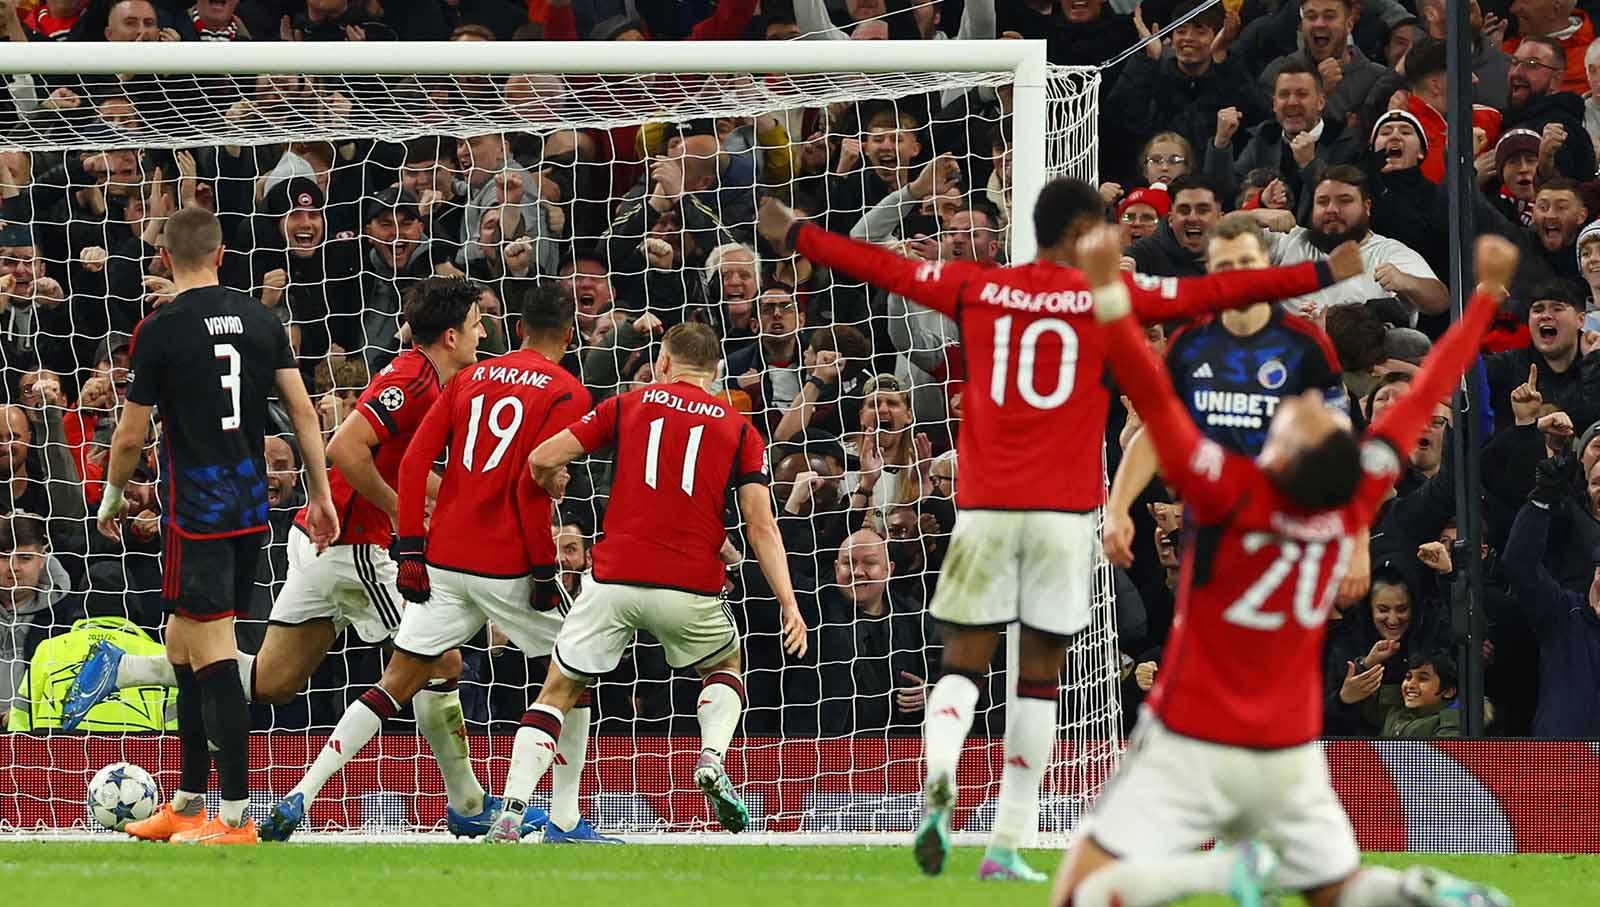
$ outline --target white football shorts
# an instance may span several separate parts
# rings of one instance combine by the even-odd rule
[[[577,680],[594,679],[615,669],[637,630],[646,630],[663,645],[668,664],[676,670],[717,662],[738,650],[738,634],[732,614],[722,596],[710,596],[682,590],[602,583],[586,577],[584,586],[565,619],[556,642],[554,660],[565,675]]]
[[[1309,891],[1342,880],[1358,869],[1360,853],[1351,824],[1331,785],[1322,748],[1315,742],[1283,749],[1259,750],[1207,742],[1173,733],[1147,710],[1142,714],[1123,763],[1085,819],[1082,830],[1118,859],[1156,858],[1192,852],[1210,839],[1232,843],[1253,839],[1269,844],[1282,859],[1273,883],[1289,891]]]
[[[397,568],[385,547],[370,544],[332,545],[318,556],[314,544],[298,527],[290,529],[287,540],[288,570],[285,582],[272,606],[268,623],[293,626],[320,619],[330,619],[339,631],[352,626],[364,641],[374,643],[389,639],[400,624],[405,602],[396,588]]]
[[[394,642],[396,649],[424,658],[436,657],[469,641],[488,621],[492,621],[524,655],[531,658],[550,655],[563,621],[559,610],[536,611],[530,602],[531,582],[530,577],[498,578],[458,572],[430,565],[428,569],[431,593],[428,602],[407,606]]]
[[[1058,636],[1071,636],[1089,625],[1096,548],[1099,544],[1098,520],[1092,512],[966,510],[958,512],[942,574],[929,612],[936,620],[958,626],[995,627],[1018,623],[1025,627]]]

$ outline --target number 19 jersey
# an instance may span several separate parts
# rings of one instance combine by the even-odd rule
[[[728,490],[751,482],[767,483],[764,443],[748,419],[698,386],[684,382],[648,386],[604,401],[570,429],[587,452],[614,444],[616,459],[611,499],[604,520],[604,538],[593,550],[593,575],[599,582],[672,589],[716,597],[723,590],[724,572],[719,554],[726,536],[723,516]]]
[[[431,566],[500,579],[526,576],[532,567],[554,565],[557,556],[551,534],[551,500],[530,475],[526,460],[536,446],[588,410],[590,394],[577,378],[539,352],[523,349],[477,363],[457,373],[416,431],[401,463],[399,496],[401,537],[423,536],[427,475],[447,446],[450,454],[427,530],[426,559]]]

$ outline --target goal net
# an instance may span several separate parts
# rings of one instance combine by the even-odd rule
[[[179,766],[169,689],[130,687],[95,709],[80,732],[60,730],[61,700],[94,638],[112,638],[133,653],[159,653],[162,542],[156,459],[135,476],[125,550],[93,531],[131,330],[167,290],[158,254],[165,217],[187,203],[214,208],[227,231],[223,282],[255,295],[284,322],[328,433],[405,341],[397,315],[408,287],[430,274],[460,274],[481,283],[486,317],[480,355],[515,347],[515,313],[536,281],[553,281],[577,300],[576,338],[566,361],[598,400],[648,381],[663,327],[688,319],[713,324],[726,344],[722,388],[770,440],[775,502],[812,634],[809,656],[787,660],[779,648],[775,605],[734,524],[728,604],[743,634],[749,706],[727,762],[761,832],[904,833],[920,815],[922,690],[938,673],[939,640],[927,612],[951,529],[963,376],[954,326],[939,315],[763,246],[753,230],[759,200],[776,196],[817,222],[923,257],[1031,258],[1031,201],[1048,175],[1095,176],[1098,73],[1046,66],[1031,41],[919,45],[537,45],[96,46],[95,70],[158,75],[85,75],[26,46],[2,62],[11,102],[0,113],[0,338],[12,436],[13,511],[38,513],[51,549],[41,568],[14,556],[0,580],[13,647],[0,650],[11,733],[0,734],[0,830],[85,829],[84,783],[100,766],[120,759],[142,765],[170,792]],[[659,644],[641,635],[619,670],[598,682],[583,813],[610,833],[690,832],[708,828],[706,805],[689,778],[698,750],[694,678],[668,668]],[[1120,755],[1119,667],[1109,567],[1100,562],[1091,628],[1074,641],[1061,678],[1059,744],[1039,802],[1042,833],[1070,831]],[[299,780],[347,704],[379,678],[385,653],[353,629],[341,633],[307,689],[284,705],[253,705],[252,796],[258,815]],[[314,830],[401,831],[437,828],[445,808],[441,780],[405,711],[326,788],[308,826]],[[465,648],[462,693],[479,780],[499,791],[516,722],[544,672],[491,628]],[[1006,664],[997,658],[961,768],[960,830],[987,831],[1001,773]],[[268,440],[273,534],[239,645],[254,652],[288,568],[285,541],[302,489],[293,445]],[[608,505],[609,455],[580,464],[562,507],[564,566],[574,582]],[[821,376],[838,389],[822,406],[790,412],[806,381]],[[849,492],[876,476],[867,509],[851,511]]]

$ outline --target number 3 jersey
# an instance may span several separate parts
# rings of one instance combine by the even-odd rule
[[[1120,319],[1109,334],[1114,373],[1145,420],[1169,484],[1184,501],[1186,526],[1175,617],[1156,682],[1146,703],[1169,729],[1182,735],[1228,745],[1267,749],[1294,746],[1317,739],[1322,729],[1324,624],[1354,554],[1355,534],[1370,523],[1437,408],[1460,379],[1496,311],[1498,300],[1478,293],[1464,318],[1440,341],[1404,395],[1377,414],[1360,445],[1361,480],[1351,500],[1340,508],[1310,512],[1292,502],[1254,461],[1203,437],[1129,318]]]
[[[454,376],[415,433],[401,463],[399,492],[400,536],[423,537],[426,524],[426,560],[431,566],[500,579],[526,576],[532,568],[556,564],[556,554],[551,532],[551,500],[531,476],[526,460],[538,444],[563,429],[589,409],[590,394],[578,379],[539,352],[522,349],[472,365]],[[427,481],[433,465],[448,447],[449,457],[431,517],[425,517]]]
[[[809,260],[884,288],[942,313],[959,323],[966,377],[958,451],[962,474],[956,501],[961,508],[1089,512],[1103,502],[1102,442],[1111,398],[1102,380],[1106,354],[1104,334],[1094,319],[1090,287],[1081,271],[1043,260],[1006,268],[966,261],[922,262],[803,223],[790,235],[791,244]],[[1160,278],[1123,274],[1137,318],[1147,322],[1191,317],[1246,303],[1292,297],[1332,283],[1332,273],[1325,262],[1262,270],[1243,270],[1193,278]]]
[[[159,446],[164,521],[177,535],[188,538],[222,537],[266,530],[268,508],[264,443],[268,406],[278,370],[296,367],[284,326],[251,296],[213,286],[187,290],[140,322],[132,338],[131,361],[133,372],[127,396],[132,403],[157,407],[162,430]]]

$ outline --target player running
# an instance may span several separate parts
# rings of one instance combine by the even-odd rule
[[[1260,905],[1267,884],[1303,893],[1312,907],[1381,907],[1509,904],[1502,893],[1428,869],[1360,868],[1357,841],[1330,783],[1320,746],[1323,641],[1327,616],[1353,553],[1353,536],[1370,523],[1439,404],[1460,381],[1514,274],[1518,252],[1501,237],[1480,237],[1475,250],[1479,284],[1463,317],[1435,347],[1403,397],[1382,411],[1359,440],[1345,415],[1327,407],[1316,389],[1285,399],[1277,407],[1260,454],[1252,460],[1203,437],[1142,339],[1117,269],[1120,252],[1117,230],[1103,227],[1086,239],[1079,257],[1095,286],[1096,317],[1108,324],[1112,373],[1145,422],[1169,482],[1184,501],[1189,525],[1172,636],[1126,760],[1089,815],[1057,878],[1054,905],[1144,907],[1198,893],[1229,891],[1243,904]],[[1212,838],[1248,842],[1236,852],[1195,850]]]
[[[98,521],[100,533],[118,540],[127,505],[122,490],[143,454],[153,408],[157,408],[163,429],[159,446],[164,498],[163,600],[171,612],[165,640],[175,686],[182,758],[180,783],[171,800],[150,818],[126,825],[127,834],[140,839],[215,844],[255,844],[259,834],[247,814],[250,715],[239,676],[233,618],[247,610],[256,577],[268,510],[264,441],[270,388],[275,384],[291,419],[306,467],[308,494],[305,525],[308,548],[323,549],[339,535],[339,518],[331,499],[318,417],[305,389],[283,326],[254,298],[219,286],[218,271],[223,254],[221,225],[210,211],[188,206],[170,217],[160,255],[173,274],[176,298],[143,320],[135,330],[131,352],[133,376],[113,440]],[[220,813],[208,819],[204,801],[214,758],[221,792]]]
[[[1005,763],[991,840],[979,872],[980,879],[1042,881],[1047,878],[1026,865],[1017,849],[1037,827],[1038,788],[1055,740],[1058,680],[1068,638],[1089,624],[1098,508],[1104,496],[1099,444],[1108,414],[1109,394],[1101,381],[1107,346],[1091,312],[1090,286],[1076,267],[1076,241],[1103,222],[1104,199],[1086,182],[1062,178],[1042,189],[1033,217],[1040,258],[1029,264],[1001,268],[963,261],[927,262],[911,259],[795,221],[792,212],[774,201],[763,205],[758,226],[765,238],[810,260],[920,303],[959,322],[969,386],[958,447],[963,476],[957,495],[959,512],[944,572],[930,609],[944,642],[942,674],[926,701],[926,815],[914,837],[914,856],[925,874],[941,873],[948,852],[957,765],[984,678],[1004,626],[1021,624],[1020,676],[1012,675],[1005,735]],[[1290,297],[1361,273],[1359,249],[1347,242],[1322,263],[1275,269],[1241,270],[1190,279],[1123,276],[1138,316],[1146,322],[1194,316],[1236,305]]]
[[[289,575],[273,604],[266,635],[258,655],[238,654],[239,673],[246,700],[283,705],[303,690],[339,633],[351,626],[369,644],[388,640],[398,626],[403,602],[395,586],[396,568],[387,551],[397,517],[396,492],[400,462],[416,429],[439,396],[441,387],[460,369],[475,362],[479,340],[484,336],[476,287],[461,279],[429,278],[407,293],[404,315],[414,343],[376,375],[328,445],[327,456],[334,466],[329,482],[342,529],[337,540],[320,556],[306,534],[309,506],[299,511],[287,541]],[[437,664],[433,683],[413,700],[418,726],[439,763],[448,790],[447,825],[456,835],[482,835],[492,812],[468,762],[462,711],[456,685],[461,663],[458,653]],[[129,656],[110,642],[101,641],[82,666],[64,704],[64,728],[74,728],[94,706],[122,687],[176,684],[172,668],[159,656]],[[271,826],[262,833],[272,840]]]
[[[705,325],[685,323],[666,332],[657,369],[667,380],[605,401],[577,422],[540,445],[528,460],[534,478],[554,496],[565,488],[567,463],[595,449],[616,445],[615,476],[602,539],[593,549],[593,575],[570,610],[556,640],[551,666],[537,701],[522,717],[504,790],[505,814],[493,824],[486,841],[516,841],[516,815],[556,755],[566,715],[591,681],[616,668],[636,630],[646,630],[659,640],[673,669],[693,667],[703,680],[697,711],[703,747],[693,775],[725,830],[738,833],[748,824],[748,812],[721,765],[745,704],[737,630],[722,596],[725,572],[720,552],[727,537],[722,516],[730,485],[735,489],[752,549],[780,605],[784,651],[798,658],[805,654],[807,629],[798,609],[768,491],[764,444],[749,420],[709,392],[722,353],[715,333]]]
[[[446,661],[459,662],[454,650],[474,636],[489,618],[528,658],[549,654],[560,622],[549,499],[520,466],[535,444],[588,409],[588,391],[558,363],[573,330],[573,304],[551,290],[538,290],[523,308],[523,348],[472,366],[457,374],[418,428],[399,466],[398,590],[409,602],[394,638],[394,652],[379,683],[350,705],[304,778],[273,810],[267,825],[274,837],[288,837],[300,824],[323,786],[412,698]],[[563,745],[563,754],[574,766],[569,786],[557,790],[553,820],[544,827],[547,839],[600,840],[578,813],[578,779],[587,742],[587,719]],[[449,788],[470,784],[488,811],[480,827],[500,811],[496,798],[484,799],[466,757],[462,736],[462,777],[445,779]],[[451,453],[431,519],[424,531],[427,492],[433,465],[448,447]]]

